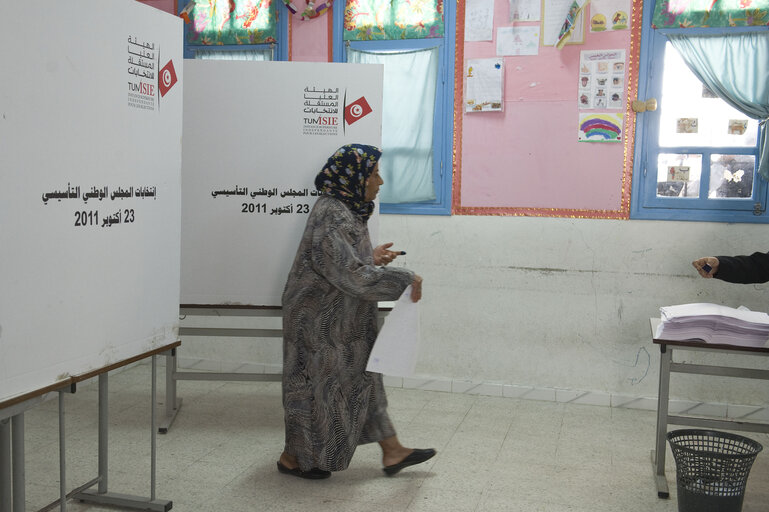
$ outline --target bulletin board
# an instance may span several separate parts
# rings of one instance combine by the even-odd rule
[[[452,213],[463,215],[507,215],[591,218],[629,218],[635,114],[630,108],[630,102],[636,98],[641,28],[642,2],[634,0],[628,30],[586,31],[584,44],[567,44],[561,49],[540,45],[536,55],[504,55],[504,106],[499,112],[465,112],[464,91],[455,95],[455,165]],[[585,123],[585,113],[604,114],[601,110],[585,110],[579,108],[580,66],[584,52],[609,50],[624,55],[625,67],[620,86],[623,93],[618,108],[614,105],[606,110],[611,116],[592,116],[613,121],[618,141],[600,144],[586,140],[585,131],[580,132],[580,118]],[[516,21],[511,19],[509,0],[494,0],[493,41],[464,41],[465,4],[459,3],[457,12],[456,81],[458,88],[466,81],[461,75],[468,60],[498,58],[497,40],[500,29],[540,26],[541,20]],[[590,19],[590,3],[584,9],[585,19]]]
[[[181,305],[217,305],[280,306],[284,286],[310,212],[317,198],[314,180],[330,156],[341,146],[351,143],[381,146],[383,66],[376,64],[223,61],[209,60],[187,60],[185,64],[184,123],[182,184]],[[372,241],[376,240],[377,212],[368,220]]]
[[[2,79],[0,83],[0,328],[0,403],[46,389],[177,342],[179,280],[182,101],[183,90],[182,23],[179,18],[131,0],[65,2],[46,0],[38,2],[1,1],[7,20],[32,20],[39,27],[30,38],[29,23],[7,23],[0,33]]]

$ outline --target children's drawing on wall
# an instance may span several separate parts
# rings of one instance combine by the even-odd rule
[[[618,30],[625,30],[630,28],[630,19],[629,15],[631,6],[629,0],[592,0],[590,4],[590,32],[596,32]]]
[[[621,142],[623,130],[624,113],[619,113],[605,112],[603,113],[579,113],[578,134],[578,140],[581,142]]]
[[[585,17],[583,8],[586,4],[586,0],[542,0],[541,41],[542,46],[556,46],[561,47],[565,44],[583,44],[585,36],[584,31]],[[565,24],[567,32],[563,32]]]
[[[598,109],[621,109],[623,105],[625,76],[625,50],[619,50],[581,51],[578,96],[579,110]]]
[[[513,27],[501,27],[497,29],[497,55],[502,56],[529,55],[537,55],[539,51],[539,38],[540,28],[537,26],[515,26]]]
[[[509,0],[509,22],[540,21],[541,17],[541,5],[540,0]]]
[[[504,58],[496,59],[467,59],[465,66],[465,112],[482,112],[503,111]]]
[[[465,41],[491,41],[493,36],[493,24],[494,0],[467,0],[465,12]]]
[[[744,135],[747,129],[748,121],[747,119],[737,120],[731,118],[728,122],[728,135]]]
[[[676,133],[690,134],[694,134],[698,133],[698,118],[680,118],[676,120]]]
[[[690,174],[690,166],[668,166],[668,181],[677,181],[688,182]]]

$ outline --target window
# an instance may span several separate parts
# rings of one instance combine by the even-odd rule
[[[450,214],[452,169],[455,3],[430,0],[411,1],[399,0],[347,0],[334,3],[334,60],[338,62],[383,63],[384,69],[382,157],[380,167],[384,182],[380,192],[380,212],[385,213],[424,214]]]
[[[185,25],[185,58],[234,60],[288,60],[287,27],[287,16],[279,16],[279,9],[284,9],[281,2],[270,0],[192,0],[187,4],[179,3],[180,13],[190,4],[191,10],[188,15],[191,22]]]
[[[721,39],[735,31],[748,32],[752,29],[651,29],[649,20],[654,3],[646,3],[644,15],[645,25],[642,37],[641,71],[639,78],[639,99],[658,98],[658,109],[637,114],[637,130],[630,218],[649,219],[769,223],[769,217],[765,212],[767,200],[767,182],[758,173],[759,152],[762,130],[757,120],[735,108],[715,94],[693,72],[670,40],[677,33],[696,34]]]

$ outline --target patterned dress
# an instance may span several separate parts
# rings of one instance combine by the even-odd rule
[[[319,198],[310,215],[283,294],[283,403],[285,411],[285,452],[296,457],[300,468],[305,471],[315,468],[328,471],[339,471],[347,468],[357,445],[378,441],[396,434],[386,410],[387,402],[381,374],[365,372],[367,361],[377,335],[377,301],[396,300],[413,280],[414,273],[406,269],[378,267],[373,264],[373,252],[366,222],[361,216],[355,214],[339,199],[326,195]]]

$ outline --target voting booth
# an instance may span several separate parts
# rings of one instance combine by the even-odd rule
[[[181,221],[181,155],[183,76],[181,19],[131,0],[101,1],[97,0],[22,2],[2,0],[0,4],[6,24],[0,33],[2,78],[0,87],[0,361],[0,510],[24,510],[24,410],[43,401],[53,391],[59,392],[60,444],[64,441],[64,395],[75,391],[79,382],[99,376],[99,441],[107,438],[107,376],[110,371],[169,350],[178,344],[179,261]],[[88,487],[98,485],[99,502],[131,507],[139,503],[148,510],[168,510],[171,501],[148,498],[123,495],[118,498],[106,488],[106,448],[99,443],[99,477],[79,487],[78,499],[89,500]],[[66,452],[61,448],[60,503],[67,501]]]
[[[318,196],[313,180],[336,149],[351,142],[381,146],[383,66],[366,64],[213,61],[185,61],[185,80],[182,173],[181,300],[180,314],[183,319],[180,330],[186,348],[166,359],[166,411],[160,421],[159,432],[166,433],[182,403],[175,392],[178,380],[280,380],[281,294],[309,214]],[[378,207],[368,222],[373,242],[377,239]],[[235,369],[228,360],[240,361]],[[244,362],[264,357],[263,361]]]
[[[0,509],[24,503],[23,411],[59,393],[60,443],[64,444],[64,394],[76,391],[76,383],[99,377],[99,477],[81,487],[75,498],[120,506],[168,510],[171,502],[154,498],[154,436],[151,499],[111,494],[106,488],[106,440],[108,372],[152,356],[152,430],[155,434],[155,355],[172,356],[180,345],[180,305],[279,309],[281,292],[308,215],[317,197],[313,178],[336,149],[347,143],[381,144],[383,67],[376,65],[182,60],[182,19],[132,0],[59,2],[48,0],[35,4],[35,22],[46,27],[31,38],[25,23],[10,23],[0,34],[4,75],[0,85],[0,287],[0,451],[15,454],[0,462]],[[29,19],[31,7],[25,3],[0,0],[6,19]],[[63,459],[60,502],[68,500]],[[375,236],[376,214],[370,223]]]
[[[310,210],[318,198],[313,179],[337,148],[350,142],[381,146],[383,66],[358,64],[187,60],[185,64],[181,270],[181,304],[220,305],[280,306],[281,294]],[[370,228],[377,224],[376,214],[370,222]]]
[[[80,0],[76,6],[49,1],[39,3],[41,21],[46,28],[30,37],[25,23],[9,23],[0,36],[5,51],[0,59],[5,72],[0,87],[0,256],[0,402],[63,382],[71,377],[102,368],[177,340],[179,283],[182,84],[181,22],[175,17],[129,0],[110,2]],[[29,18],[29,4],[5,1],[2,8],[7,20]]]

